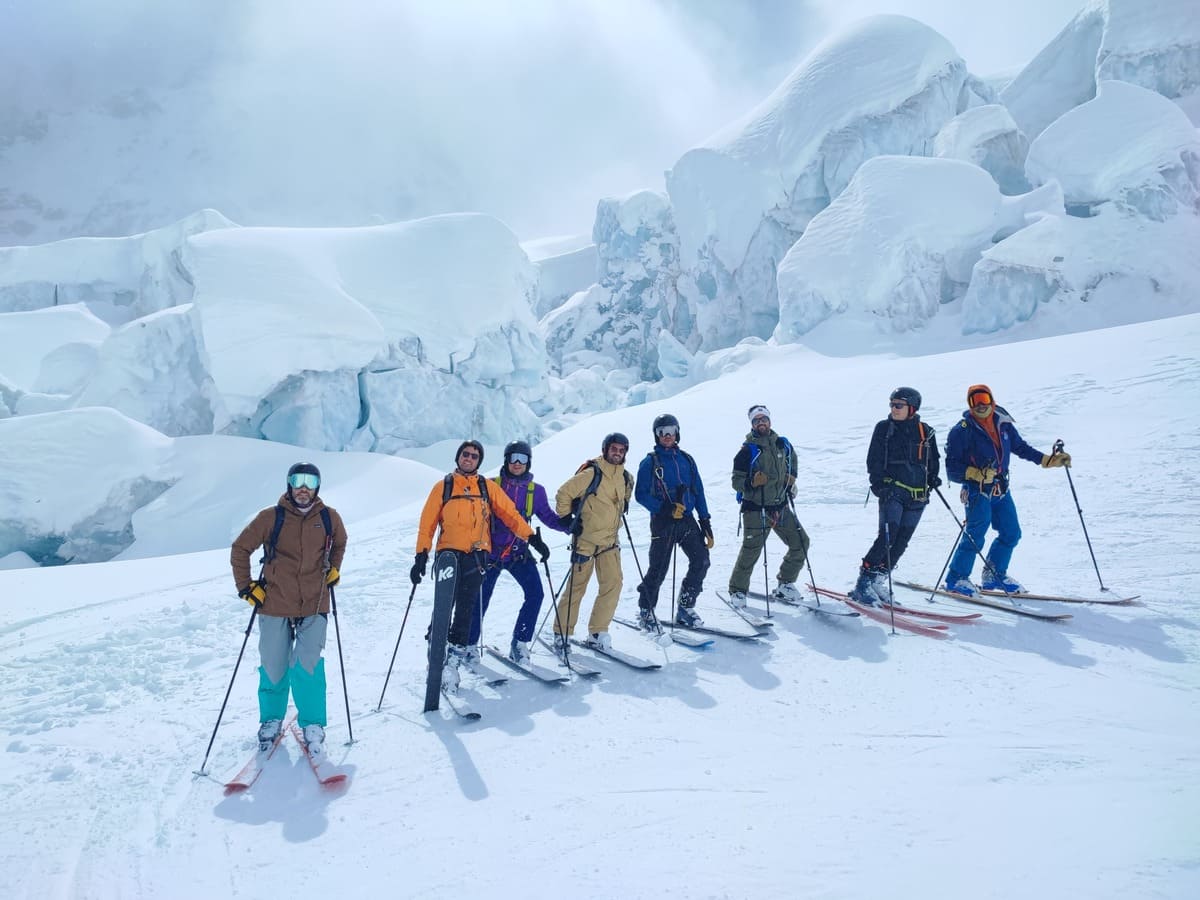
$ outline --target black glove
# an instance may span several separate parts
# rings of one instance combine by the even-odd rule
[[[410,577],[411,581],[414,586],[420,583],[427,570],[428,557],[429,555],[428,551],[422,551],[416,555],[414,563],[410,571]]]
[[[933,475],[928,478],[928,489],[933,490],[939,488],[943,483],[942,479],[937,475]]]
[[[530,537],[527,542],[528,546],[535,550],[539,555],[541,562],[545,563],[548,559],[550,554],[550,550],[540,534],[540,526]]]
[[[872,482],[870,485],[870,490],[872,494],[878,498],[882,496],[884,485],[881,483]]]
[[[583,523],[581,515],[575,515],[570,527],[570,533],[575,536],[581,535],[583,531]]]
[[[708,549],[712,549],[715,544],[715,539],[711,525],[711,519],[708,517],[699,518],[699,526]]]

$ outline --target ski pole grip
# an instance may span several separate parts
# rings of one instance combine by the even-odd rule
[[[1064,441],[1060,438],[1055,441],[1053,447],[1052,451],[1052,455],[1056,455],[1064,451]]]

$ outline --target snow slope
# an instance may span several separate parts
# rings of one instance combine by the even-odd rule
[[[765,402],[801,459],[799,512],[813,539],[811,569],[821,582],[844,587],[874,534],[874,509],[864,506],[866,441],[896,383],[912,384],[924,393],[923,418],[942,434],[958,418],[967,384],[988,382],[1038,449],[1062,437],[1076,462],[1071,472],[1105,584],[1143,594],[1139,607],[1072,606],[1072,621],[1057,626],[991,613],[942,642],[776,607],[776,635],[752,646],[721,642],[709,651],[657,650],[630,631],[616,631],[617,645],[665,660],[663,671],[643,676],[606,665],[603,679],[554,689],[516,679],[477,700],[485,719],[473,726],[419,712],[429,586],[417,589],[382,712],[374,712],[409,595],[408,570],[420,497],[438,470],[412,470],[411,491],[398,493],[343,466],[328,472],[322,495],[344,511],[390,497],[384,515],[351,514],[338,620],[355,741],[350,748],[334,638],[328,649],[331,753],[352,775],[343,794],[323,794],[290,744],[247,796],[224,799],[217,781],[196,777],[249,615],[232,593],[225,550],[99,565],[0,571],[0,729],[4,731],[7,838],[0,844],[0,890],[10,898],[239,898],[276,891],[291,895],[442,897],[469,891],[504,897],[765,897],[1186,898],[1200,893],[1194,826],[1200,791],[1196,698],[1200,682],[1200,603],[1189,589],[1198,573],[1200,498],[1187,488],[1198,459],[1200,428],[1184,402],[1200,384],[1200,316],[1190,316],[934,356],[829,358],[802,347],[741,347],[747,366],[668,401],[591,417],[534,448],[534,472],[553,488],[616,427],[632,436],[631,460],[648,450],[652,416],[672,410],[704,474],[718,542],[700,610],[709,621],[729,623],[712,590],[723,588],[738,546],[728,472],[752,403]],[[1065,472],[1016,463],[1013,485],[1025,532],[1012,569],[1031,588],[1086,592],[1098,588]],[[256,726],[252,641],[208,762],[215,775],[241,764]],[[935,499],[900,571],[927,580],[937,575],[958,529]],[[504,641],[518,605],[513,583],[503,579],[485,626],[488,639]],[[212,497],[238,491],[267,506],[278,493],[274,477],[212,485]],[[165,519],[184,527],[209,498],[190,496]],[[245,445],[231,440],[194,462],[219,468]],[[647,523],[637,508],[629,514],[639,560],[645,561]],[[631,610],[637,570],[626,548],[623,611]],[[554,540],[551,572],[563,576],[564,548]],[[768,572],[779,563],[779,543],[770,542]]]

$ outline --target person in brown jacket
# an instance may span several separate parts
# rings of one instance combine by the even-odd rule
[[[331,586],[337,585],[348,536],[339,513],[319,499],[320,471],[312,463],[298,463],[289,468],[286,491],[275,506],[262,509],[233,542],[230,559],[237,594],[257,609],[260,660],[258,696],[261,722],[258,737],[261,750],[269,749],[279,734],[291,691],[297,710],[297,720],[312,756],[322,755],[326,723],[326,679],[322,654],[326,638]],[[251,578],[251,555],[260,545],[264,550],[259,578]]]
[[[456,691],[459,683],[458,667],[468,659],[468,643],[474,609],[480,605],[480,592],[491,546],[491,517],[494,513],[518,537],[546,559],[550,553],[539,531],[535,532],[500,486],[479,474],[485,451],[477,440],[467,440],[460,445],[455,456],[456,468],[432,488],[421,513],[416,542],[416,557],[409,574],[413,585],[419,584],[426,572],[430,551],[437,531],[437,552],[452,551],[458,556],[458,573],[455,587],[453,612],[448,637],[442,683],[447,690]]]
[[[561,660],[564,656],[568,639],[573,634],[580,610],[580,603],[594,569],[597,575],[598,593],[589,618],[587,645],[602,650],[611,648],[610,625],[616,609],[623,581],[620,553],[619,530],[633,493],[634,479],[625,471],[624,464],[629,445],[628,439],[621,433],[613,433],[606,436],[602,444],[602,455],[589,461],[556,491],[556,513],[561,517],[572,517],[572,565],[565,602],[560,600],[554,624],[554,650]]]

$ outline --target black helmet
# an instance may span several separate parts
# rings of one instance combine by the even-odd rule
[[[618,432],[614,432],[607,435],[602,442],[602,453],[606,456],[609,449],[612,444],[619,444],[623,445],[628,449],[630,445],[628,438],[623,434]]]
[[[662,414],[655,418],[652,425],[652,432],[655,442],[658,443],[658,429],[661,427],[669,427],[673,426],[676,430],[676,443],[679,442],[681,435],[679,421],[674,415],[668,414]]]
[[[889,400],[904,400],[909,406],[912,412],[917,412],[920,408],[922,400],[921,395],[915,388],[901,386],[894,390],[890,395]]]
[[[469,447],[474,448],[479,455],[477,471],[482,469],[484,454],[484,449],[481,443],[474,439],[468,439],[461,443],[455,453],[454,458],[456,465],[461,455],[463,450]]]
[[[321,475],[317,466],[308,462],[299,462],[294,464],[289,468],[287,476],[287,497],[294,502],[292,491],[291,479],[293,475],[302,474],[306,474],[315,476],[318,482],[317,487],[312,491],[315,497],[319,492]]]
[[[513,453],[523,453],[529,458],[527,465],[531,465],[532,459],[531,446],[525,441],[517,440],[511,442],[505,446],[503,454],[504,465],[508,466],[510,462],[510,458]]]

